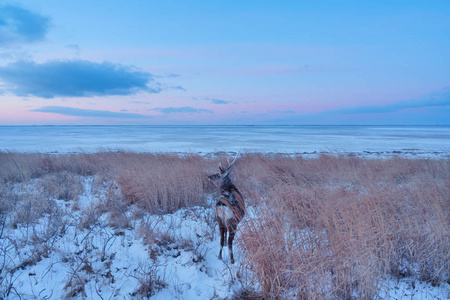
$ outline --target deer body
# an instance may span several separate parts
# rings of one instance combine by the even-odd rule
[[[232,265],[234,262],[232,247],[233,242],[239,222],[241,221],[245,214],[245,206],[243,196],[230,180],[229,175],[231,170],[231,166],[236,160],[237,156],[234,161],[228,167],[224,169],[219,166],[220,172],[207,177],[218,187],[220,197],[216,203],[216,218],[219,226],[220,238],[220,246],[219,259],[222,259],[222,250],[228,235],[228,246]]]

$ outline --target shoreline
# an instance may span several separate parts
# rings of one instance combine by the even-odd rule
[[[198,155],[209,158],[213,158],[228,155],[235,155],[239,151],[246,154],[279,157],[301,157],[307,159],[311,159],[318,158],[322,155],[331,156],[355,157],[369,159],[387,159],[397,157],[411,159],[446,159],[450,158],[450,150],[433,150],[411,149],[397,150],[375,151],[340,151],[336,150],[324,151],[303,151],[299,152],[293,151],[250,151],[245,149],[206,151],[179,151],[149,150],[138,150],[130,148],[99,148],[93,151],[88,149],[78,148],[80,149],[70,151],[58,150],[39,151],[38,149],[29,151],[18,151],[14,149],[0,149],[0,153],[9,153],[31,155],[35,154],[48,155],[76,155],[91,154],[114,153],[127,153],[138,154],[161,155],[173,155],[177,156],[190,155]]]
[[[0,127],[0,151],[28,153],[72,154],[81,153],[114,152],[118,151],[140,153],[169,153],[180,154],[189,153],[209,156],[219,152],[238,152],[261,153],[269,155],[288,155],[314,157],[321,154],[381,158],[396,156],[427,158],[450,157],[450,126],[316,126],[121,126],[96,126]]]

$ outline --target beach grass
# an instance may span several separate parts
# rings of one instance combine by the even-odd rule
[[[236,251],[240,254],[242,268],[250,274],[243,297],[313,299],[371,299],[383,296],[387,278],[409,278],[413,281],[425,281],[437,286],[450,282],[450,162],[449,158],[429,159],[413,159],[397,157],[385,159],[372,159],[339,155],[324,155],[307,159],[297,156],[243,153],[233,167],[232,180],[246,198],[247,213],[238,230]],[[102,215],[108,215],[108,226],[115,228],[129,228],[132,219],[141,218],[146,214],[168,214],[182,208],[199,207],[211,208],[215,190],[207,180],[207,176],[217,171],[218,162],[226,163],[226,153],[208,157],[192,154],[149,154],[126,152],[113,152],[54,155],[50,154],[2,152],[0,156],[0,209],[3,240],[6,227],[30,226],[46,215],[54,215],[54,220],[61,220],[60,214],[69,212],[55,209],[54,201],[61,200],[70,204],[72,212],[80,208],[80,195],[86,192],[86,178],[89,178],[89,190],[94,194],[100,191],[106,196],[99,202],[89,208],[78,223],[80,229],[91,228]],[[15,270],[0,262],[3,273]],[[216,226],[211,215],[210,227]],[[40,255],[52,250],[50,245]],[[55,221],[54,226],[65,226]],[[35,256],[29,264],[41,257]]]

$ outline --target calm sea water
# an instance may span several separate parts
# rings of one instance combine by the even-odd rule
[[[296,153],[330,152],[379,153],[404,153],[440,155],[448,156],[450,149],[450,126],[0,126],[0,151],[37,152],[69,153],[74,152],[94,152],[108,150],[125,150],[141,152],[185,152],[208,153],[220,151],[232,152],[241,149],[246,151]]]

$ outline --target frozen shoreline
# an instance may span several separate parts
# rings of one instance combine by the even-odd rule
[[[270,156],[284,156],[301,157],[309,159],[317,158],[323,155],[365,158],[372,159],[386,159],[394,157],[398,157],[412,159],[446,159],[450,158],[450,151],[428,151],[417,149],[406,149],[403,151],[398,150],[390,151],[362,151],[358,152],[350,151],[320,151],[300,152],[294,151],[290,152],[266,151],[253,151],[245,149],[235,149],[227,151],[164,151],[160,150],[156,151],[146,151],[142,149],[138,150],[130,148],[119,148],[99,148],[95,150],[89,149],[84,149],[80,148],[76,150],[68,151],[59,150],[45,151],[41,151],[37,149],[25,151],[18,151],[14,149],[0,149],[0,153],[38,154],[61,155],[68,155],[89,154],[118,152],[163,155],[163,154],[176,155],[185,155],[194,154],[206,157],[216,157],[224,155],[235,155],[239,150],[241,153],[260,154]]]
[[[50,153],[57,154],[92,153],[110,151],[121,151],[141,153],[193,153],[207,156],[222,152],[236,152],[240,149],[243,152],[302,156],[311,157],[322,154],[337,154],[371,157],[389,157],[393,156],[418,157],[450,157],[450,126],[0,126],[0,151],[7,151],[25,153]]]

